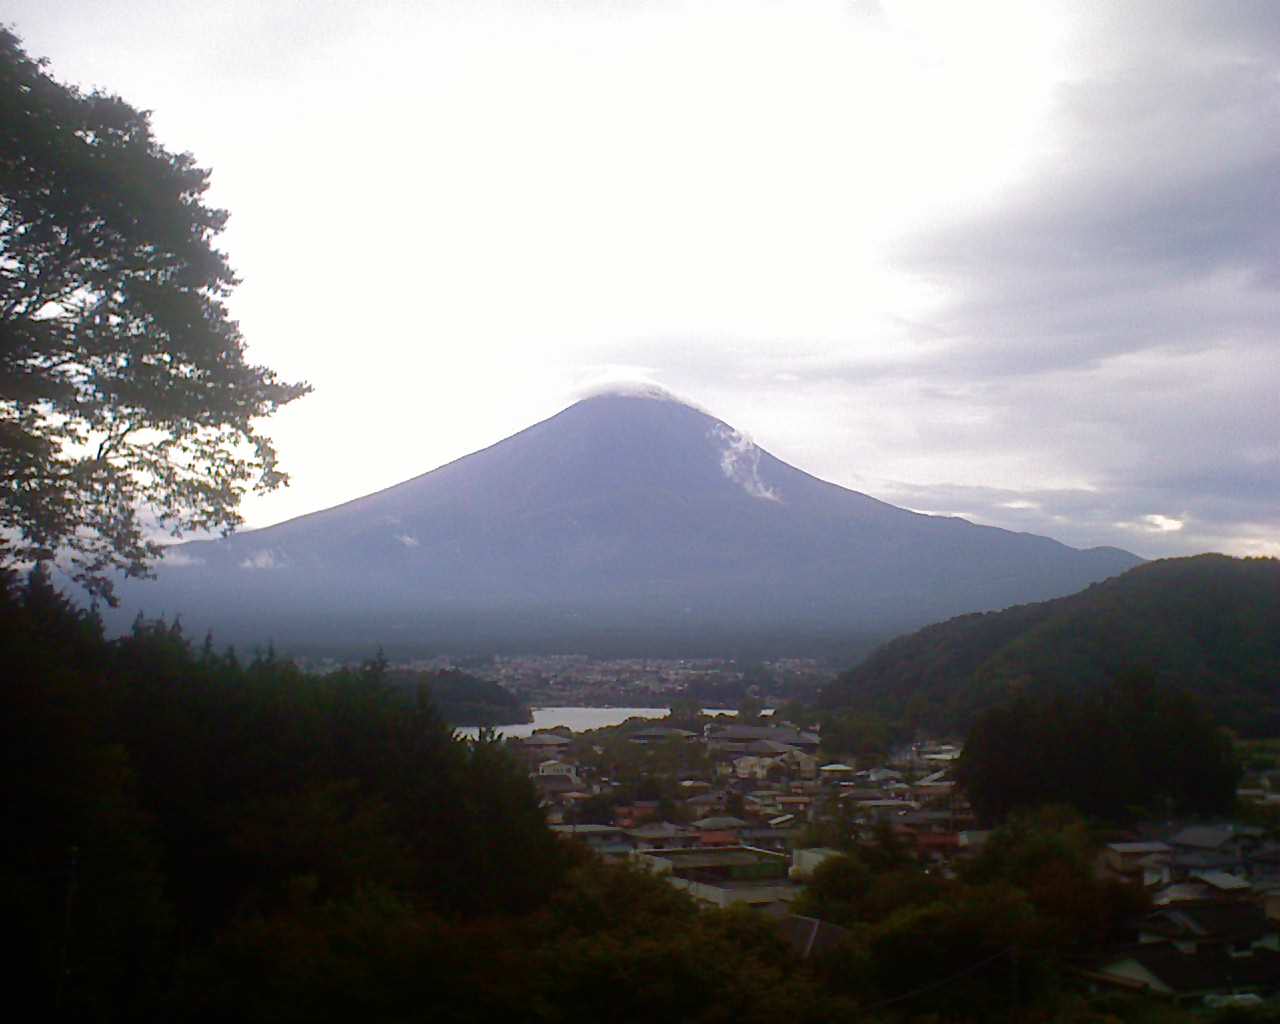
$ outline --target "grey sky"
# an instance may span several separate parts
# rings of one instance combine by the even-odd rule
[[[253,526],[323,507],[433,468],[553,413],[601,380],[647,378],[690,397],[797,467],[899,504],[1047,534],[1076,545],[1115,544],[1147,556],[1210,550],[1280,554],[1280,357],[1273,337],[1280,322],[1280,7],[1270,3],[722,3],[534,2],[222,3],[11,0],[4,17],[59,79],[103,86],[152,111],[161,140],[214,170],[213,200],[233,213],[224,243],[244,281],[233,302],[254,358],[317,387],[271,425],[294,487],[245,508]]]

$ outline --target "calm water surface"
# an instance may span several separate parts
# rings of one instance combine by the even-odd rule
[[[576,732],[618,725],[632,717],[658,719],[667,717],[669,708],[637,707],[546,707],[532,709],[533,721],[529,723],[496,727],[496,732],[505,737],[520,738],[530,736],[535,730],[561,726],[566,726]],[[459,727],[455,730],[462,736],[473,738],[478,734],[478,727]],[[705,714],[736,714],[736,711],[721,709],[704,709]]]

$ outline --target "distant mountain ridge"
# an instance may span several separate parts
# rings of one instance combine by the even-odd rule
[[[783,652],[826,638],[883,636],[951,615],[1068,593],[1139,563],[1137,557],[1109,547],[1080,551],[1045,538],[913,513],[819,479],[783,463],[720,420],[667,396],[608,394],[586,399],[502,442],[383,491],[271,527],[173,548],[155,581],[121,587],[127,608],[181,616],[187,628],[212,628],[219,640],[278,643],[292,649],[361,638],[367,643],[501,650],[690,651],[756,640]]]
[[[1280,560],[1269,558],[1235,559],[1224,555],[1202,555],[1147,563],[1068,597],[982,614],[961,616],[889,641],[864,662],[830,683],[821,696],[824,706],[872,709],[896,719],[908,715],[932,726],[963,727],[981,710],[1008,699],[1013,693],[1076,692],[1100,688],[1129,668],[1150,667],[1159,683],[1196,693],[1219,721],[1247,734],[1280,735]]]

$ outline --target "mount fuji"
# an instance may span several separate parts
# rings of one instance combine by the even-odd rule
[[[211,628],[218,643],[275,644],[293,652],[392,651],[584,651],[615,654],[786,653],[864,647],[870,641],[954,615],[1065,595],[1139,564],[1138,557],[1115,548],[1074,549],[1047,538],[911,512],[811,476],[758,448],[730,425],[664,394],[613,394],[590,397],[504,441],[385,490],[275,526],[169,548],[154,581],[129,581],[118,589],[127,614],[180,616],[189,636]]]

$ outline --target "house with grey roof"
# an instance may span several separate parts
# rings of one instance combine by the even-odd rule
[[[630,733],[627,737],[628,741],[634,744],[643,746],[656,745],[672,741],[687,742],[697,741],[699,737],[698,733],[687,730],[663,726],[653,726]]]
[[[599,824],[584,823],[551,825],[551,831],[563,838],[580,841],[605,858],[617,859],[629,856],[634,848],[625,831],[615,826]]]
[[[1110,984],[1169,996],[1181,1002],[1199,1003],[1209,996],[1256,994],[1270,996],[1280,992],[1280,933],[1259,905],[1249,902],[1209,902],[1172,905],[1155,910],[1141,921],[1138,944],[1113,948],[1097,958],[1084,975],[1096,985]]]
[[[762,741],[769,741],[798,749],[809,755],[815,754],[820,744],[820,737],[815,733],[788,727],[729,725],[718,725],[713,723],[706,726],[706,737],[709,750],[733,753],[746,753],[749,745]]]
[[[722,908],[737,905],[760,907],[790,903],[801,890],[788,876],[789,858],[784,854],[743,846],[710,849],[656,850],[635,854],[636,859],[647,868],[665,877],[674,886],[685,891],[703,903]]]
[[[821,956],[834,950],[854,936],[850,930],[813,917],[784,913],[777,915],[778,931],[799,959],[806,959]]]
[[[1174,849],[1166,843],[1158,841],[1109,842],[1099,854],[1097,866],[1098,874],[1102,877],[1128,882],[1150,888],[1167,884],[1171,880],[1170,867]]]
[[[1193,825],[1182,829],[1170,837],[1168,841],[1173,850],[1171,869],[1174,880],[1181,880],[1196,872],[1222,871],[1248,877],[1249,871],[1248,864],[1249,854],[1262,845],[1264,833],[1261,828],[1228,824],[1214,825]]]
[[[731,816],[725,815],[721,816],[712,816],[692,822],[693,828],[704,830],[714,830],[718,831],[745,828],[749,824],[745,820]]]
[[[696,828],[690,828],[664,821],[660,822],[655,821],[645,823],[625,831],[636,850],[682,848],[698,845],[699,833]]]

